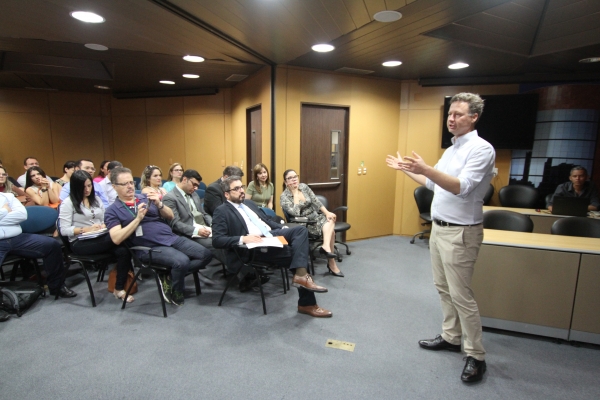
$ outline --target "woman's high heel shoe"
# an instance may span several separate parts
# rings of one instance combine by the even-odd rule
[[[329,252],[328,252],[321,247],[319,249],[319,253],[326,256],[329,259],[335,259],[337,257],[336,254]]]
[[[126,293],[126,291],[124,290],[120,290],[120,291],[115,289],[113,293],[116,299],[120,300],[122,301]],[[134,297],[130,295],[127,298],[127,303],[130,303],[134,301]]]
[[[339,272],[333,272],[329,266],[328,264],[327,267],[331,275],[338,277],[346,277],[340,269]]]

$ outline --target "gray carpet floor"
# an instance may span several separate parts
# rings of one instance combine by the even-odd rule
[[[218,283],[212,287],[203,286],[203,295],[194,297],[191,277],[186,282],[189,289],[184,307],[168,306],[169,318],[163,318],[154,281],[142,280],[136,301],[123,310],[106,288],[106,283],[93,283],[99,306],[92,308],[86,285],[80,275],[71,276],[66,283],[80,294],[74,299],[42,299],[21,318],[14,318],[0,325],[0,399],[163,399],[168,398],[327,399],[530,399],[600,399],[600,347],[589,345],[578,347],[544,338],[485,329],[484,342],[487,352],[488,370],[482,383],[469,386],[460,381],[464,354],[423,351],[416,345],[419,339],[433,337],[440,331],[441,313],[437,294],[433,286],[426,242],[409,243],[409,238],[392,236],[350,243],[352,254],[339,264],[346,278],[327,276],[324,260],[317,260],[315,281],[329,288],[329,293],[317,295],[318,304],[333,311],[332,319],[317,319],[296,313],[297,290],[293,289],[284,296],[278,276],[265,285],[268,315],[262,315],[259,293],[230,290],[222,307],[217,306],[224,281],[213,267],[207,271]],[[354,352],[325,347],[329,338],[356,344]]]

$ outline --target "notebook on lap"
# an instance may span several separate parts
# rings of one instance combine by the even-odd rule
[[[589,198],[575,197],[565,197],[555,196],[553,200],[552,210],[552,214],[557,215],[576,216],[583,217],[587,216],[589,202]]]

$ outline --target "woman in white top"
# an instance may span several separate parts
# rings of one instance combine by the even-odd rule
[[[26,177],[26,182],[25,189],[27,196],[31,199],[30,203],[25,205],[36,205],[49,206],[56,209],[60,203],[60,200],[56,193],[52,188],[53,182],[49,179],[47,177],[44,171],[38,166],[33,166],[27,170]]]
[[[162,198],[167,192],[162,186],[162,173],[161,169],[157,166],[149,165],[144,170],[142,174],[141,179],[140,185],[142,189],[142,194],[157,193],[160,199],[162,200]]]
[[[105,210],[102,201],[96,198],[91,175],[82,169],[73,173],[70,180],[70,194],[62,203],[59,212],[60,235],[69,237],[70,247],[73,253],[83,255],[100,254],[110,252],[114,253],[117,259],[117,279],[114,292],[116,298],[122,300],[125,294],[124,286],[126,281],[128,272],[131,268],[131,262],[128,250],[124,245],[116,246],[107,232],[103,233],[97,231],[106,230],[104,219]],[[100,236],[88,239],[82,239],[85,235],[97,232]],[[127,302],[133,302],[133,297],[129,296]]]

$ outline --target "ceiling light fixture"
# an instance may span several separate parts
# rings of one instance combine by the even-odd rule
[[[190,62],[202,62],[206,60],[203,58],[204,57],[191,55],[187,55],[183,57],[184,60]]]
[[[101,89],[106,90],[111,88],[107,86],[98,85],[94,85],[94,87],[98,89]]]
[[[393,22],[398,20],[402,18],[402,14],[400,12],[394,11],[381,11],[374,14],[374,18],[376,21],[383,22]]]
[[[98,51],[104,51],[108,50],[108,47],[98,44],[92,44],[91,43],[83,45],[87,48]]]
[[[581,63],[591,63],[600,62],[600,57],[589,57],[591,58],[585,58],[578,61]]]
[[[387,61],[382,63],[382,65],[386,67],[393,67],[401,65],[403,63],[400,61]]]
[[[185,78],[195,79],[200,77],[199,75],[195,74],[183,74],[182,76]]]
[[[312,50],[318,52],[329,52],[335,49],[335,47],[331,45],[327,44],[317,44],[312,46]]]
[[[97,14],[91,12],[79,11],[75,11],[70,13],[70,15],[74,18],[83,22],[92,23],[101,23],[105,22],[105,19],[101,16]]]
[[[175,83],[174,81],[166,80],[160,80],[162,81],[158,81],[162,84],[174,85]]]
[[[449,69],[461,69],[469,67],[469,64],[468,64],[461,62],[457,62],[459,63],[455,63],[448,66]]]

